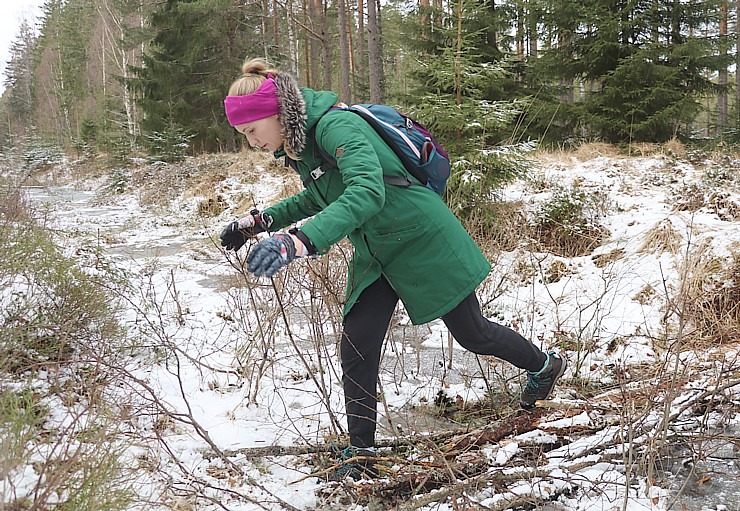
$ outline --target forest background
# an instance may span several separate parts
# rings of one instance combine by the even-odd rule
[[[358,509],[354,504],[381,501],[384,509],[449,509],[479,501],[492,510],[552,503],[555,509],[677,509],[693,490],[695,508],[729,509],[737,503],[738,354],[740,258],[738,254],[740,101],[737,78],[739,4],[721,0],[548,0],[430,2],[287,0],[48,0],[39,19],[20,22],[5,75],[0,114],[0,510],[247,509]],[[260,152],[251,153],[225,119],[222,100],[245,58],[261,56],[297,76],[301,85],[338,91],[342,101],[390,103],[427,124],[453,157],[453,172],[445,199],[496,267],[484,287],[491,316],[526,329],[568,352],[575,360],[554,404],[537,412],[557,416],[561,431],[539,430],[533,446],[501,429],[504,443],[484,436],[471,464],[464,436],[445,445],[463,445],[460,457],[419,440],[409,455],[394,451],[390,479],[361,494],[304,477],[332,466],[325,442],[342,434],[334,338],[339,330],[347,248],[339,245],[329,257],[299,262],[312,271],[286,272],[280,287],[264,287],[219,249],[216,233],[236,214],[300,189],[294,174]],[[420,380],[429,397],[388,372],[388,388],[404,390],[385,410],[403,410],[408,402],[425,415],[468,421],[468,376],[446,388],[452,354],[448,364],[424,363],[443,375]],[[488,426],[510,425],[522,376],[476,359],[471,374],[481,373],[490,399],[471,406]],[[422,360],[423,339],[443,339],[439,330],[417,333],[399,316],[393,355],[417,340],[416,361],[391,366],[413,377]],[[502,471],[512,466],[526,468],[514,482]],[[252,447],[265,443],[291,456],[266,452]],[[589,148],[601,148],[595,157],[578,160]]]
[[[725,0],[500,0],[445,2],[438,0],[403,1],[329,0],[167,0],[48,0],[38,22],[22,21],[11,49],[0,106],[0,148],[51,145],[65,150],[92,151],[122,159],[142,151],[163,159],[236,149],[243,143],[225,121],[222,99],[245,57],[262,57],[297,76],[301,85],[338,91],[343,102],[387,102],[422,119],[453,154],[479,165],[487,148],[530,141],[561,147],[596,140],[620,144],[667,141],[672,138],[728,143],[740,142],[740,90],[737,73],[740,2]]]

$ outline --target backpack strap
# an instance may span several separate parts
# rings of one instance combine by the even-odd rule
[[[391,176],[383,175],[383,181],[387,184],[402,187],[408,187],[413,185],[424,186],[413,181],[408,177],[404,176],[404,177]],[[317,180],[326,173],[322,167],[315,168],[302,182],[305,188],[312,182]]]
[[[329,154],[317,143],[314,144],[318,150],[321,157],[325,162],[317,168],[311,171],[307,177],[302,182],[304,187],[307,187],[311,182],[316,181],[330,169],[338,169],[336,160]],[[408,187],[413,185],[422,186],[426,186],[416,182],[407,176],[400,177],[398,176],[388,176],[384,174],[383,177],[383,181],[388,184],[401,187]]]

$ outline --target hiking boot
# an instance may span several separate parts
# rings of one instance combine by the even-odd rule
[[[563,374],[567,365],[567,361],[562,357],[554,352],[548,352],[546,361],[542,369],[536,372],[528,371],[526,384],[520,398],[520,406],[525,409],[530,409],[534,408],[536,400],[545,400],[550,394],[557,381]]]
[[[339,481],[351,478],[356,480],[374,478],[380,475],[374,461],[370,458],[375,458],[377,455],[375,448],[361,448],[350,446],[339,452],[339,466],[327,476],[330,481]]]

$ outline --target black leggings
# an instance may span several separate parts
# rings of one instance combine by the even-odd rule
[[[382,345],[393,313],[399,298],[383,276],[364,290],[346,317],[340,346],[347,419],[351,445],[358,447],[374,447],[377,411],[377,382]],[[477,298],[474,291],[455,308],[441,318],[457,342],[471,352],[483,355],[492,355],[507,361],[522,369],[533,371],[541,370],[547,356],[532,343],[513,330],[483,318]]]

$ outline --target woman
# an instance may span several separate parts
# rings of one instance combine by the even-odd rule
[[[400,160],[365,120],[351,112],[335,108],[339,98],[332,92],[299,88],[293,78],[269,67],[265,61],[256,58],[243,63],[243,76],[233,83],[224,104],[229,123],[245,136],[250,146],[272,151],[277,159],[285,156],[307,185],[305,189],[262,212],[256,211],[229,224],[221,234],[222,245],[228,250],[239,250],[247,238],[264,231],[277,231],[309,217],[302,227],[264,238],[255,245],[248,256],[248,272],[269,277],[298,257],[327,254],[332,245],[348,236],[355,250],[349,267],[340,350],[350,445],[344,452],[345,459],[359,454],[365,457],[373,455],[376,420],[376,385],[382,344],[399,298],[414,325],[441,318],[459,344],[474,353],[499,357],[528,372],[528,380],[520,399],[522,408],[533,408],[536,400],[545,399],[566,368],[566,360],[553,352],[545,353],[516,332],[483,318],[475,291],[491,267],[473,240],[438,195],[424,186],[395,186],[384,182],[384,176],[409,177]],[[372,463],[346,465],[337,476],[373,475]],[[324,163],[321,150],[335,158],[337,169],[311,173]]]

